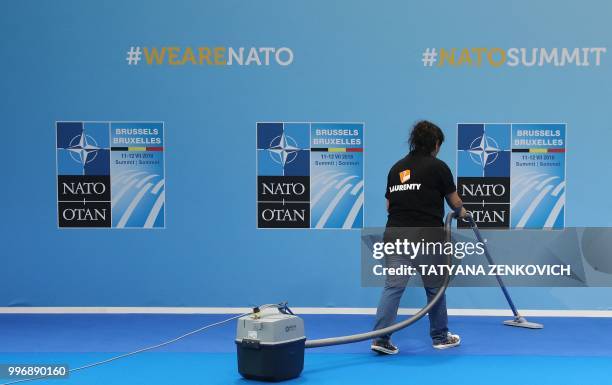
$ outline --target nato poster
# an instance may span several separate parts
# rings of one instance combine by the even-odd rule
[[[311,123],[271,122],[257,124],[257,145],[256,149],[257,163],[257,228],[363,229],[364,182],[363,177],[363,123]]]
[[[457,175],[458,193],[465,203],[466,209],[471,212],[477,224],[481,227],[499,228],[536,229],[546,228],[560,229],[565,227],[565,190],[566,186],[565,171],[566,125],[558,123],[540,123],[534,124],[524,123],[502,124],[458,124]],[[468,225],[460,222],[460,226],[465,227]]]
[[[131,228],[165,228],[165,175],[164,152],[164,127],[162,122],[56,122],[56,133],[58,227]]]

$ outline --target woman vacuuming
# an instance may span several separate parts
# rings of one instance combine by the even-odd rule
[[[422,233],[423,229],[431,229],[429,239],[436,238],[436,230],[443,227],[444,199],[459,217],[464,217],[466,212],[458,195],[451,171],[445,162],[436,158],[444,139],[444,134],[439,127],[428,121],[419,121],[413,128],[409,138],[410,150],[409,154],[394,164],[388,174],[386,194],[388,215],[385,237],[397,237],[398,232],[391,236],[395,229],[411,229]],[[409,276],[387,276],[383,292],[377,309],[375,330],[382,329],[395,323],[401,297],[405,289]],[[442,349],[458,346],[461,340],[458,335],[450,333],[448,329],[448,320],[445,296],[443,296],[428,313],[433,348]],[[400,350],[391,342],[390,335],[377,338],[372,342],[371,349],[381,354],[396,354]],[[427,277],[422,277],[428,302],[436,295],[439,286]],[[388,268],[405,264],[405,259],[388,256],[384,259]]]

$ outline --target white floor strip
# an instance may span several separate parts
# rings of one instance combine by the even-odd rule
[[[238,314],[248,312],[252,308],[242,307],[0,307],[0,314]],[[521,314],[525,316],[552,317],[612,317],[612,310],[520,310]],[[297,314],[375,315],[376,308],[337,308],[315,307],[290,307]],[[448,309],[449,315],[470,316],[511,316],[511,311],[507,309]],[[411,315],[420,309],[404,308],[399,311],[399,315]]]

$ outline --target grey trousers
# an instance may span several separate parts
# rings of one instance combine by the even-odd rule
[[[408,276],[387,276],[384,288],[378,305],[374,330],[381,329],[393,325],[396,320],[401,298],[405,290],[408,280]],[[430,325],[430,335],[434,344],[446,340],[448,331],[448,319],[445,293],[440,300],[435,304],[428,314]],[[390,267],[402,264],[405,260],[392,257],[386,257],[386,265]],[[438,287],[425,287],[428,304],[438,291]],[[381,340],[386,340],[390,339],[391,335],[386,335],[378,338]]]

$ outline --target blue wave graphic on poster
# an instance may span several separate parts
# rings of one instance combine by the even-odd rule
[[[562,176],[544,172],[530,171],[514,177],[511,184],[512,196],[511,200],[512,214],[512,227],[517,228],[562,228],[564,224],[565,194],[565,187],[566,183]]]
[[[361,228],[363,220],[363,208],[364,198],[363,179],[360,174],[356,174],[334,170],[328,170],[312,176],[311,195],[311,219],[314,228],[340,228],[344,229]]]
[[[118,173],[112,182],[112,219],[113,227],[121,228],[130,227],[152,228],[157,227],[164,227],[164,214],[163,210],[165,199],[165,179],[160,175],[145,171],[140,171],[137,169],[133,169]]]

